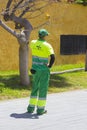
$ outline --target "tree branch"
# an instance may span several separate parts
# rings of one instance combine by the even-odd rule
[[[32,26],[28,20],[20,17],[18,17],[14,15],[12,15],[11,18],[11,20],[15,22],[16,24],[20,24],[23,28],[24,26],[24,31],[27,41],[29,39],[30,33],[33,29],[33,27]],[[26,32],[26,30],[27,30],[27,31]]]
[[[24,0],[20,0],[17,4],[17,6],[16,4],[12,10],[12,14],[15,13],[15,12],[18,7]]]
[[[31,5],[31,6],[26,7],[20,15],[19,17],[23,17],[23,15],[24,15],[35,5]]]
[[[13,30],[9,27],[2,21],[0,19],[0,26],[2,27],[11,34],[17,38],[18,34],[19,33],[15,33],[17,32]]]
[[[9,8],[12,2],[12,0],[9,0],[6,6],[6,11],[10,9]]]
[[[33,28],[34,30],[39,28],[45,25],[49,24],[49,21],[44,22],[46,23],[41,24],[38,26]]]
[[[29,7],[31,8],[32,6],[33,5],[30,6],[30,4],[32,4],[36,6],[37,6],[37,4],[41,1],[43,2],[43,0],[26,0],[28,1],[22,2],[25,0],[20,0],[14,7],[12,10],[13,14],[16,10],[26,7],[24,8]],[[44,0],[44,4],[46,1],[47,5],[46,3],[45,5],[41,7],[36,9],[36,10],[39,9],[43,8],[51,3],[53,3],[51,2],[56,0]],[[11,1],[11,3],[7,2],[10,3],[6,5],[10,5],[7,7],[9,8],[12,2],[12,1],[13,0],[8,0]]]

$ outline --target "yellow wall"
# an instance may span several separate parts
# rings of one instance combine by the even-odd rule
[[[50,6],[52,7],[47,7],[45,10],[45,12],[50,14],[51,16],[51,18],[49,26],[45,26],[46,30],[47,28],[50,33],[50,36],[48,37],[48,41],[51,43],[54,48],[56,56],[56,61],[55,63],[56,65],[61,64],[75,63],[84,62],[85,58],[85,56],[84,55],[64,56],[60,56],[60,35],[63,34],[87,34],[87,7],[81,6],[81,5],[58,3],[59,4],[54,4]],[[0,70],[14,70],[18,69],[18,50],[19,46],[16,39],[8,33],[3,29],[0,26]],[[33,26],[35,26],[44,21],[45,21],[45,14],[42,15],[42,16],[33,20],[33,19],[30,20]],[[33,30],[31,34],[31,39],[36,39],[37,37],[37,30]],[[8,25],[14,26],[12,24],[8,23]],[[30,55],[30,60],[31,61],[31,57]],[[31,64],[31,62],[30,62],[29,67]]]

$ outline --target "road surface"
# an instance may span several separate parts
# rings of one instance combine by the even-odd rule
[[[32,114],[30,114],[26,113],[26,109],[28,104],[28,98],[23,99],[19,99],[6,101],[1,101],[0,104],[0,130],[87,130],[87,90],[78,90],[80,91],[64,92],[65,93],[52,94],[48,95],[47,107],[46,108],[48,111],[48,113],[44,115],[40,116],[36,115],[36,113]]]

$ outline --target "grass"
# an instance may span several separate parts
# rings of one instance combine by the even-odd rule
[[[67,73],[55,75],[51,75],[49,89],[49,93],[54,93],[68,91],[80,89],[87,89],[87,73],[83,71],[78,71],[80,72]],[[20,98],[29,96],[31,89],[31,85],[27,87],[25,86],[21,86],[19,83],[20,80],[19,79],[18,71],[6,71],[2,72],[1,70],[0,75],[0,100],[11,99],[16,98]],[[51,71],[55,71],[53,70],[59,71],[63,70],[76,68],[80,67],[84,67],[84,64],[77,64],[75,65],[66,65],[58,66],[54,66]],[[32,77],[30,74],[30,78],[32,81]]]
[[[64,65],[56,66],[52,67],[51,71],[54,72],[58,71],[62,71],[70,69],[79,68],[83,68],[84,66],[84,64],[82,63],[78,63],[80,64],[70,64],[66,65],[68,64]]]
[[[87,73],[83,71],[79,71],[81,72],[66,73],[58,75],[52,75],[51,78],[50,86],[52,87],[49,88],[49,92],[53,93],[56,92],[61,92],[74,90],[83,89],[87,89],[87,81],[86,83],[87,79]]]

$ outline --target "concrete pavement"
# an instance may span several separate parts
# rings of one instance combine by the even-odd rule
[[[35,113],[31,115],[31,114],[26,113],[26,109],[28,104],[28,98],[22,99],[11,100],[2,102],[1,100],[0,105],[0,130],[87,130],[87,90],[82,90],[78,91],[67,92],[56,94],[52,94],[48,95],[48,99],[47,106],[48,113],[42,116],[37,116]]]

